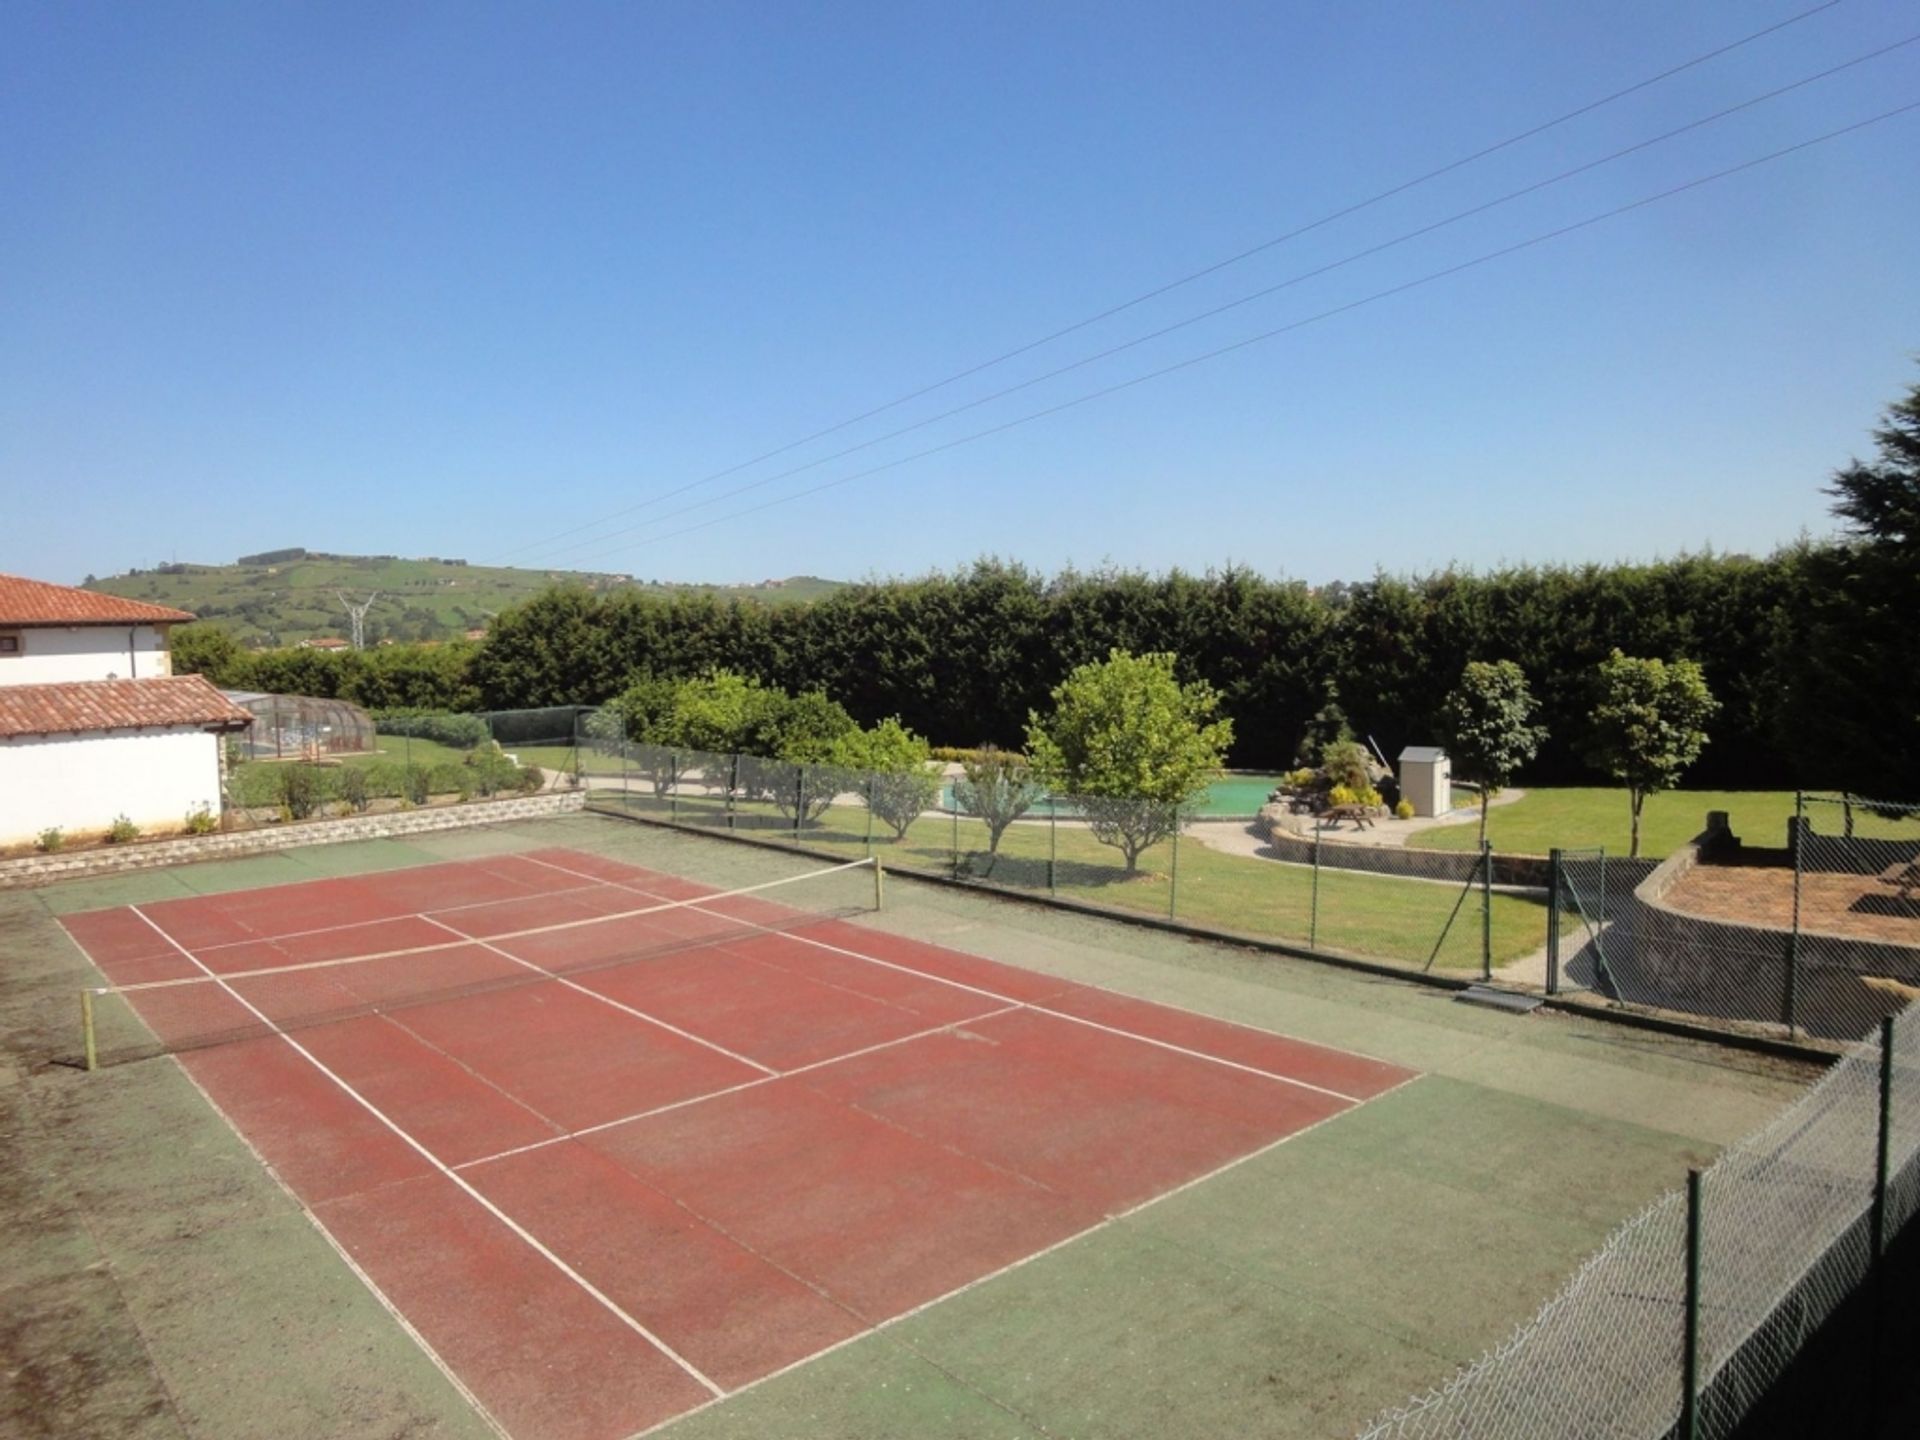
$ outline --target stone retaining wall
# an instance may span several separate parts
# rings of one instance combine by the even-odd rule
[[[1897,1010],[1902,1002],[1860,984],[1863,974],[1920,984],[1920,948],[1844,935],[1803,930],[1797,939],[1790,928],[1732,921],[1681,910],[1667,899],[1683,875],[1721,850],[1738,850],[1718,813],[1716,826],[1678,850],[1620,900],[1609,899],[1605,957],[1618,999],[1730,1020],[1782,1023],[1787,1019],[1789,966],[1792,970],[1792,1008],[1795,1027],[1819,1037],[1852,1040],[1866,1033],[1879,1015]]]
[[[281,850],[299,846],[383,838],[572,813],[585,809],[585,791],[551,791],[543,794],[471,801],[451,805],[285,823],[261,828],[102,847],[69,853],[39,854],[0,861],[0,889],[17,888],[67,879]]]
[[[1465,883],[1477,873],[1479,857],[1475,852],[1416,849],[1396,846],[1352,844],[1324,834],[1320,840],[1319,864],[1323,867],[1392,876]],[[1495,852],[1493,858],[1493,884],[1501,886],[1545,889],[1549,882],[1549,857]],[[1315,840],[1290,831],[1277,821],[1278,817],[1263,810],[1256,823],[1274,854],[1285,862],[1311,866],[1314,862]],[[1654,871],[1656,861],[1608,857],[1609,868],[1619,866],[1621,875],[1631,875],[1636,882]]]

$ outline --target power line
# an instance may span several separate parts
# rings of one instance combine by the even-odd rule
[[[1542,179],[1187,317],[924,418],[831,453],[607,533],[560,548],[546,557],[550,561],[765,487],[917,431],[1169,335],[1483,213],[1772,100],[1919,42],[1920,32],[1867,53]]]
[[[1046,418],[1464,272],[1856,132],[1920,108],[1919,99],[1843,127],[1528,238],[1360,298],[1056,404],[848,475],[617,549],[624,550],[671,540],[864,479]]]
[[[1765,38],[1838,6],[1842,0],[1828,0],[1672,67],[1419,175],[1065,326],[771,450],[539,540],[499,553],[490,564],[547,546],[752,467],[935,392],[1240,263],[1339,220],[1351,216]]]

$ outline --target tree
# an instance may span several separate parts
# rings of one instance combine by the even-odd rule
[[[172,672],[176,674],[201,674],[217,686],[236,688],[243,682],[248,657],[229,631],[218,625],[200,623],[179,626],[172,631],[169,642]]]
[[[955,808],[982,820],[988,830],[989,850],[988,873],[995,862],[999,843],[1007,828],[1043,797],[1044,789],[1036,782],[1031,765],[1024,756],[984,744],[962,763],[963,776],[953,786]]]
[[[1507,785],[1518,770],[1535,758],[1548,732],[1534,722],[1538,707],[1521,668],[1509,659],[1495,662],[1470,661],[1440,714],[1451,757],[1463,777],[1480,783],[1480,842],[1485,845],[1488,807],[1492,796]]]
[[[1776,644],[1776,664],[1786,683],[1778,720],[1781,743],[1795,759],[1796,780],[1895,801],[1920,800],[1920,627],[1916,627],[1915,597],[1920,594],[1920,384],[1886,411],[1886,423],[1875,432],[1879,458],[1870,462],[1855,460],[1836,473],[1826,493],[1835,498],[1834,511],[1852,531],[1844,544],[1806,549],[1799,558],[1797,622]]]
[[[1846,521],[1856,536],[1870,544],[1892,546],[1912,551],[1920,548],[1920,384],[1915,384],[1904,398],[1887,406],[1884,424],[1873,432],[1879,454],[1877,461],[1865,462],[1856,459],[1835,474],[1825,493],[1835,498],[1834,513]]]
[[[1684,770],[1696,760],[1709,739],[1703,726],[1720,707],[1710,693],[1700,666],[1689,660],[1664,661],[1626,656],[1617,647],[1598,669],[1598,694],[1585,747],[1590,761],[1629,789],[1631,813],[1631,856],[1639,856],[1642,809],[1647,793],[1674,787]]]
[[[834,752],[836,762],[850,772],[847,780],[857,788],[872,813],[893,831],[896,839],[903,839],[914,821],[939,799],[941,779],[929,766],[930,748],[926,740],[904,727],[897,718],[891,716],[869,730],[849,732],[840,739]]]
[[[1056,793],[1071,795],[1081,802],[1096,840],[1122,850],[1129,873],[1137,869],[1139,854],[1178,830],[1182,810],[1218,770],[1234,732],[1231,720],[1212,720],[1219,700],[1204,680],[1182,685],[1175,676],[1175,657],[1169,653],[1134,654],[1115,648],[1105,661],[1081,665],[1052,692],[1055,708],[1049,717],[1029,716],[1028,749],[1038,778]]]

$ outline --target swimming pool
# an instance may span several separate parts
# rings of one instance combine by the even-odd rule
[[[1279,785],[1282,777],[1275,775],[1227,774],[1209,783],[1203,797],[1192,813],[1201,818],[1252,818],[1266,802],[1268,794]],[[1049,798],[1041,800],[1026,813],[1031,816],[1042,817],[1055,814],[1063,818],[1071,818],[1079,813],[1069,800],[1056,802]],[[950,780],[942,787],[941,808],[951,811],[954,807],[953,786]]]

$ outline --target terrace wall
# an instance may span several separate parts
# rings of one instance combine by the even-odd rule
[[[383,838],[572,813],[585,809],[585,791],[570,790],[381,813],[295,822],[258,829],[126,844],[69,853],[39,854],[0,861],[0,889],[18,888],[85,876],[159,867],[313,845]]]

